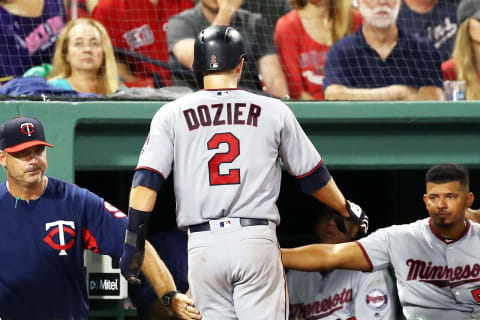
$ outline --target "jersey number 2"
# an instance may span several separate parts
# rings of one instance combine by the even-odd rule
[[[240,141],[231,133],[217,133],[208,141],[207,146],[209,150],[218,149],[221,143],[226,143],[228,146],[228,151],[224,153],[217,153],[208,161],[210,185],[240,184],[240,169],[230,169],[228,174],[220,174],[219,170],[222,163],[232,163],[240,153]]]

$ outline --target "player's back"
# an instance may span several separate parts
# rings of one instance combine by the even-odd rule
[[[153,119],[149,138],[158,146],[158,133],[169,137],[171,150],[157,150],[158,156],[165,159],[166,163],[155,169],[167,176],[170,172],[168,161],[173,161],[175,191],[177,203],[177,221],[180,227],[202,223],[208,220],[224,217],[236,217],[266,219],[279,223],[279,216],[275,203],[279,193],[281,172],[279,157],[284,160],[289,171],[295,175],[303,174],[314,168],[320,161],[320,157],[303,132],[289,108],[279,100],[236,89],[203,90],[184,97],[162,107]],[[314,156],[306,157],[304,161],[298,160],[302,157],[300,150],[312,153],[312,147]],[[153,152],[149,149],[140,159],[139,166],[144,162],[148,166],[149,160],[141,161]],[[164,153],[172,153],[175,158],[169,159]]]

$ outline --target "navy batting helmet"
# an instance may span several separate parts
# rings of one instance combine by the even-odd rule
[[[216,71],[233,70],[242,58],[245,58],[245,52],[242,37],[238,31],[231,27],[220,25],[216,25],[205,28],[200,32],[195,40],[194,49],[194,56],[193,69],[198,85],[203,89],[203,73],[211,71]]]

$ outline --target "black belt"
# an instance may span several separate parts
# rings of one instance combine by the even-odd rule
[[[240,225],[243,227],[259,225],[268,225],[269,221],[265,219],[244,218],[240,218]],[[189,225],[189,230],[191,233],[196,232],[206,231],[210,231],[210,225],[209,221],[204,223],[198,224],[190,226]]]

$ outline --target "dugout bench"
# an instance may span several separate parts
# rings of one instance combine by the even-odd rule
[[[304,102],[290,101],[286,103],[291,107],[307,134],[325,159],[329,169],[360,170],[425,169],[440,161],[461,163],[471,168],[480,168],[480,102]],[[19,115],[38,118],[44,125],[47,141],[56,146],[48,151],[49,168],[47,174],[66,181],[75,182],[75,172],[90,171],[132,171],[135,166],[149,128],[149,122],[156,111],[165,102],[54,102],[2,101],[0,105],[0,123]],[[91,319],[123,319],[135,317],[135,311],[123,309],[123,300],[96,300],[91,303]],[[5,180],[4,172],[0,169],[0,180]],[[128,189],[123,196],[128,196]]]

